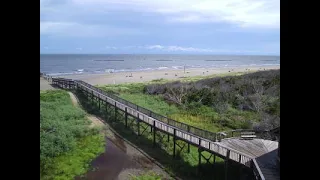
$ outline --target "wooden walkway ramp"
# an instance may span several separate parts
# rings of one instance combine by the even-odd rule
[[[261,139],[243,140],[238,138],[225,138],[227,139],[223,139],[218,143],[220,144],[231,149],[234,149],[240,152],[248,155],[255,159],[256,162],[260,170],[262,175],[265,180],[279,180],[280,178],[280,174],[279,169],[277,163],[277,156],[278,142],[274,141],[267,140]]]
[[[255,158],[255,160],[257,163],[260,170],[263,175],[265,180],[280,180],[280,172],[279,168],[277,164],[277,150],[273,150],[273,151],[267,153],[259,157]]]
[[[278,142],[268,140],[260,139],[242,140],[238,138],[225,138],[227,139],[222,139],[220,143],[219,141],[218,144],[220,144],[226,147],[231,149],[235,149],[240,152],[244,154],[248,155],[254,158],[260,157],[261,156],[272,151],[277,149],[278,147]]]
[[[103,101],[109,104],[142,122],[147,124],[157,131],[161,131],[183,141],[196,146],[204,150],[214,154],[224,159],[234,161],[250,168],[257,169],[261,180],[265,179],[269,180],[269,176],[265,176],[266,178],[262,175],[262,171],[268,174],[267,170],[271,171],[267,162],[266,159],[272,157],[271,155],[265,156],[263,155],[267,154],[277,148],[277,142],[274,142],[260,139],[246,140],[242,140],[235,138],[229,138],[220,140],[217,134],[200,129],[169,119],[144,108],[138,106],[116,96],[109,94],[104,91],[85,82],[77,80],[57,78],[53,78],[52,83],[64,88],[69,88],[71,89],[76,88],[91,94],[91,96]],[[261,169],[254,166],[260,166],[265,169]],[[258,163],[254,163],[256,158]]]

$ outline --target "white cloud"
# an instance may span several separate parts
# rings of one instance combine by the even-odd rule
[[[149,49],[163,49],[164,47],[160,45],[149,45],[151,46],[147,46],[144,48]]]
[[[81,24],[74,22],[59,22],[43,21],[45,22],[40,22],[40,35],[47,34],[53,34],[58,36],[85,37],[99,37],[112,36],[121,35],[128,34],[126,35],[135,34],[140,34],[141,32],[135,29],[129,28],[121,28],[113,27],[105,25],[89,25]]]
[[[237,50],[219,49],[205,48],[187,47],[172,45],[168,46],[160,45],[146,45],[144,46],[131,46],[119,47],[115,47],[113,48],[120,49],[128,49],[126,48],[134,49],[138,49],[155,50],[159,50],[167,52],[183,52],[206,53],[228,53],[233,52],[248,53],[252,53],[257,52],[259,51],[241,50]]]
[[[171,22],[225,22],[234,23],[242,27],[253,27],[276,28],[280,28],[280,0],[72,0],[73,3],[78,6],[82,6],[91,7],[95,6],[100,9],[109,10],[117,10],[121,9],[137,11],[142,11],[155,12],[164,15],[165,19]]]
[[[196,15],[184,15],[186,16],[175,17],[171,17],[173,18],[169,19],[169,21],[176,22],[188,22],[192,23],[197,22],[205,22],[206,20],[207,19],[202,19],[200,16]]]
[[[114,50],[119,48],[112,46],[106,46],[105,49],[114,49]]]
[[[222,51],[220,50],[209,49],[201,48],[187,47],[175,46],[171,45],[171,46],[153,45],[148,45],[143,47],[146,49],[153,50],[154,50],[154,49],[166,51],[177,51],[194,52],[209,52]]]
[[[161,46],[161,49],[165,51],[169,51],[172,52],[176,51],[191,52],[225,52],[228,50],[218,49],[202,48],[189,47],[185,47],[172,45],[170,46]]]
[[[166,23],[209,23],[222,22],[234,24],[242,28],[260,28],[280,28],[280,0],[40,0],[40,34],[45,34],[69,36],[113,36],[120,35],[137,34],[142,33],[138,29],[114,27],[103,23],[104,18],[114,18],[105,14],[112,12],[124,12],[128,13],[132,12],[151,13],[160,15]],[[90,17],[97,20],[102,20],[99,24],[92,25],[80,21],[84,18]]]

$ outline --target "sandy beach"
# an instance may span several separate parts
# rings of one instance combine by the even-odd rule
[[[116,84],[129,83],[146,82],[162,78],[168,80],[178,80],[184,77],[205,76],[213,75],[218,74],[226,74],[231,73],[229,74],[240,72],[252,72],[262,70],[276,69],[280,69],[280,66],[252,66],[248,67],[240,67],[234,68],[236,67],[224,68],[202,68],[186,69],[184,74],[184,70],[179,69],[175,70],[170,69],[166,69],[151,71],[129,72],[110,73],[106,74],[91,74],[77,75],[59,76],[59,77],[75,79],[84,81],[89,83],[93,85]]]

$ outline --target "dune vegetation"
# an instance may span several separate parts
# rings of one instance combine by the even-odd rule
[[[198,78],[189,80],[169,82],[160,80],[149,83],[139,83],[114,85],[110,85],[99,87],[106,91],[113,93],[131,102],[160,114],[181,122],[214,132],[231,129],[240,129],[253,128],[261,130],[267,130],[279,126],[280,120],[280,70],[269,70],[245,74],[241,74],[218,77],[211,77],[202,79]]]
[[[183,81],[167,81],[159,80],[148,83],[141,83],[99,86],[104,90],[117,95],[133,103],[175,120],[197,127],[214,132],[240,128],[253,128],[267,130],[279,126],[280,120],[280,70],[270,70],[246,74],[218,77],[184,79]],[[40,179],[72,179],[85,173],[90,168],[89,164],[97,155],[104,151],[104,140],[98,129],[89,127],[90,123],[86,117],[86,113],[80,108],[73,106],[68,93],[62,90],[40,92]],[[173,144],[171,136],[169,141],[163,141],[159,148],[152,148],[152,134],[146,133],[138,137],[132,135],[135,125],[125,129],[123,117],[118,115],[115,122],[113,113],[106,114],[103,108],[99,109],[90,102],[86,102],[86,98],[82,93],[76,92],[84,108],[90,112],[102,115],[117,132],[138,146],[165,166],[167,170],[185,179],[198,178],[198,147],[190,146],[190,153],[178,153],[175,159],[172,159]],[[216,157],[215,177],[221,180],[224,175],[223,166],[223,159]],[[202,168],[207,169],[202,175],[201,179],[210,179],[212,171],[211,166],[202,161]],[[145,174],[140,176],[133,176],[132,179],[162,179],[156,174]],[[237,168],[230,168],[231,179],[238,176]],[[211,157],[209,153],[202,153],[207,158]],[[208,162],[213,162],[212,157]],[[178,142],[181,146],[184,142]]]
[[[80,176],[89,170],[90,162],[98,155],[104,151],[105,143],[103,135],[99,133],[99,129],[89,127],[90,122],[86,117],[86,113],[81,109],[73,105],[69,95],[66,91],[60,90],[50,90],[48,91],[40,91],[40,179],[74,179],[75,176]]]
[[[262,130],[267,130],[279,126],[280,120],[280,70],[271,70],[231,76],[202,78],[172,82],[168,81],[159,80],[148,83],[139,83],[99,86],[103,90],[116,95],[131,102],[165,116],[184,123],[214,132],[240,128],[254,128]],[[198,147],[190,146],[190,153],[179,153],[173,161],[172,156],[173,146],[172,137],[170,141],[162,141],[161,149],[152,148],[152,134],[146,133],[138,137],[132,136],[132,131],[136,131],[133,124],[130,130],[124,127],[124,120],[119,117],[116,122],[110,121],[109,123],[123,136],[136,144],[150,155],[156,159],[171,172],[185,179],[191,179],[200,177],[197,172],[198,164]],[[223,159],[217,157],[214,176],[221,180],[224,176],[224,163]],[[212,165],[202,162],[202,170],[206,169],[201,176],[202,179],[208,179],[212,178]],[[234,163],[234,168],[229,168],[230,176],[227,178],[237,179],[239,167]],[[206,159],[210,157],[210,153],[202,152]],[[213,163],[213,157],[208,162]],[[184,142],[179,142],[181,146]]]

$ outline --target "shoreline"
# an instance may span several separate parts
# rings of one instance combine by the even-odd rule
[[[184,70],[183,66],[174,66],[170,67],[165,66],[161,67],[155,68],[133,69],[121,69],[117,70],[113,69],[108,69],[114,71],[106,72],[108,71],[102,72],[103,71],[87,72],[83,72],[83,69],[78,69],[78,71],[75,71],[67,73],[44,73],[46,74],[55,77],[62,77],[84,75],[104,75],[108,74],[125,73],[144,72],[149,72],[167,70],[169,71],[174,70]],[[185,70],[198,69],[228,69],[232,68],[235,69],[242,68],[259,67],[264,68],[280,66],[280,64],[270,64],[266,65],[243,65],[219,66],[213,67],[215,66],[205,67],[191,67],[186,65],[185,68],[186,66]]]
[[[215,67],[201,68],[191,68],[185,69],[185,74],[183,69],[162,69],[146,71],[131,71],[111,73],[95,74],[78,74],[64,75],[54,76],[57,77],[68,78],[78,80],[82,80],[93,85],[119,84],[128,83],[140,83],[149,82],[153,80],[161,79],[170,80],[180,80],[184,78],[199,76],[206,76],[223,74],[242,73],[248,73],[258,71],[268,70],[275,69],[280,69],[280,65],[273,66],[262,66],[228,67],[219,68]]]

